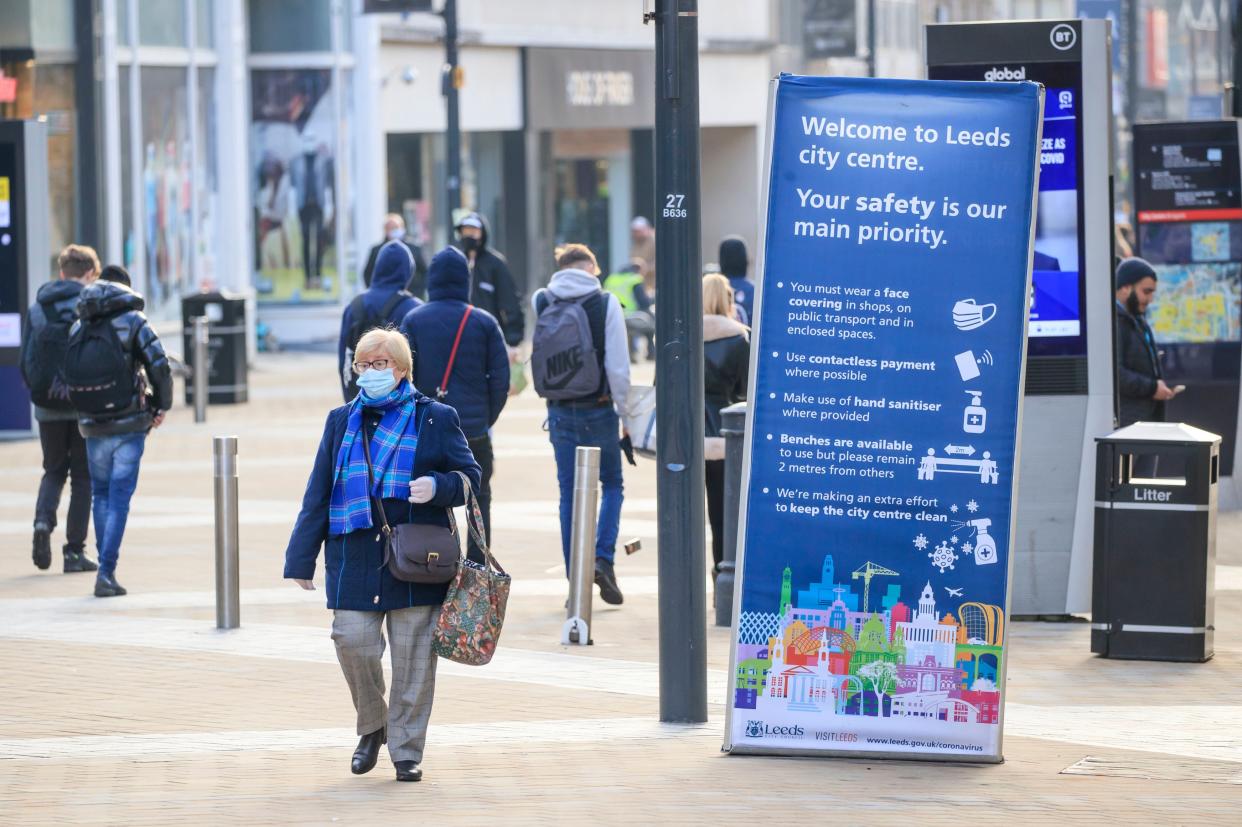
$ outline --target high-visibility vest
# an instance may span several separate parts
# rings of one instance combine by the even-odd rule
[[[634,295],[634,288],[643,282],[643,276],[638,273],[630,273],[622,272],[608,275],[603,284],[604,289],[617,297],[623,310],[627,313],[637,311],[639,307]]]

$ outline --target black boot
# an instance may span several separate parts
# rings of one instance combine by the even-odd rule
[[[371,733],[362,736],[352,757],[351,768],[352,773],[360,775],[371,771],[376,765],[380,748],[386,741],[386,729],[382,727]]]
[[[98,567],[95,563],[85,556],[83,549],[67,545],[63,547],[64,565],[64,573],[90,572],[97,571]]]
[[[116,581],[114,574],[107,574],[103,572],[98,572],[95,584],[94,596],[99,597],[109,597],[126,595],[127,591]]]
[[[605,603],[613,605],[620,605],[623,601],[623,597],[616,580],[613,563],[603,558],[596,558],[594,582],[600,587],[600,594]]]
[[[37,568],[41,570],[47,570],[51,564],[50,528],[46,523],[36,522],[34,527],[32,559]]]
[[[395,761],[394,765],[396,769],[396,780],[404,782],[417,782],[422,780],[422,771],[419,765],[413,761]]]

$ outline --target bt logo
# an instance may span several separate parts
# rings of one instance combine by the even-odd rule
[[[1050,42],[1053,47],[1060,51],[1067,51],[1075,46],[1077,38],[1077,34],[1073,26],[1067,23],[1060,23],[1052,28],[1050,34]]]

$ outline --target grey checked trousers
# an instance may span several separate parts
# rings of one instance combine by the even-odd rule
[[[357,734],[364,735],[386,726],[388,748],[392,761],[422,761],[428,723],[432,707],[437,659],[432,648],[433,633],[441,607],[434,605],[414,607],[386,612],[335,610],[332,631],[338,659],[350,690],[357,713]],[[382,627],[386,621],[391,650],[392,684],[390,704],[385,703],[385,686],[382,664],[385,642]]]

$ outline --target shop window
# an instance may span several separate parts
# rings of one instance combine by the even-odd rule
[[[136,252],[143,262],[148,313],[154,317],[173,315],[180,295],[190,289],[192,280],[189,270],[191,234],[191,179],[187,99],[187,72],[184,68],[142,67],[140,74],[142,105],[142,157],[140,201],[145,238],[145,250]]]
[[[215,0],[192,0],[195,9],[196,45],[200,48],[213,48],[215,43],[214,32],[214,20]]]
[[[143,46],[170,47],[186,47],[186,28],[185,5],[181,0],[138,0],[137,6],[138,16],[139,44]]]
[[[250,48],[254,53],[330,51],[332,47],[331,30],[331,9],[329,0],[249,0]]]
[[[324,69],[252,70],[251,75],[251,158],[254,164],[251,178],[255,234],[254,263],[259,300],[274,302],[335,302],[340,298],[339,253],[335,240],[337,222],[346,203],[337,197],[338,124],[331,71]]]

